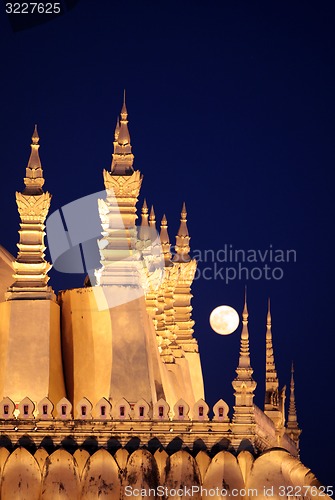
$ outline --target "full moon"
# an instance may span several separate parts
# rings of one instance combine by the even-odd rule
[[[236,310],[229,306],[223,305],[214,309],[210,315],[209,321],[212,328],[215,332],[221,335],[228,335],[234,332],[237,328],[239,324],[239,316]]]

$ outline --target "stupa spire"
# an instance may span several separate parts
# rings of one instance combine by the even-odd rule
[[[301,433],[301,430],[298,425],[295,398],[295,393],[294,370],[294,365],[292,361],[291,370],[290,395],[289,408],[288,412],[287,427],[287,432],[290,436],[296,443],[298,446],[299,437]]]
[[[176,238],[176,243],[175,247],[176,253],[173,260],[176,262],[188,262],[192,259],[189,254],[190,250],[189,241],[190,243],[190,238],[187,225],[187,214],[186,205],[184,201],[182,208],[180,223],[179,229]]]
[[[123,96],[123,105],[121,111],[121,118],[124,120],[126,120],[128,114],[126,106],[126,89],[124,89]]]
[[[253,369],[251,368],[250,357],[249,342],[248,319],[249,315],[247,305],[247,291],[245,287],[244,304],[242,315],[242,328],[240,346],[239,362],[238,366],[236,370],[237,376],[235,380],[253,380],[252,377]]]
[[[265,403],[264,407],[265,411],[271,411],[279,408],[279,396],[278,392],[279,384],[277,373],[275,365],[273,345],[272,332],[272,325],[271,310],[270,297],[268,300],[268,306],[266,324],[266,370],[265,393]]]
[[[154,230],[156,230],[156,219],[153,204],[151,207],[149,218],[149,226]]]
[[[31,151],[26,170],[26,175],[24,179],[25,188],[22,193],[16,192],[16,200],[21,221],[20,224],[20,240],[18,244],[19,251],[16,259],[13,265],[15,273],[13,276],[15,281],[8,290],[6,296],[6,300],[22,299],[49,299],[56,300],[52,288],[47,285],[49,278],[47,274],[51,266],[45,259],[44,231],[45,227],[44,223],[50,207],[51,196],[48,192],[44,193],[42,187],[45,181],[43,177],[43,173],[40,159],[38,151],[39,147],[39,137],[36,124],[32,136]]]
[[[144,199],[144,200],[141,212],[141,225],[139,231],[139,239],[143,241],[149,240],[150,238],[150,232],[148,219],[149,219],[148,209],[146,201],[146,199]]]
[[[128,145],[131,151],[130,141],[130,137],[128,127],[128,114],[126,104],[125,94],[125,90],[124,89],[124,94],[123,103],[120,115],[121,117],[120,124],[120,128],[118,138],[118,144],[121,145],[126,146]]]
[[[165,265],[170,264],[171,264],[171,259],[172,255],[170,251],[170,246],[171,248],[168,232],[168,227],[166,215],[164,213],[161,223],[160,237],[162,249],[163,254],[165,262]]]
[[[114,152],[112,156],[112,160],[111,171],[112,175],[116,175],[121,176],[126,175],[130,175],[134,172],[133,165],[134,156],[132,153],[132,149],[130,141],[130,136],[128,128],[128,115],[125,97],[125,90],[124,92],[123,103],[120,115],[121,119],[117,123],[115,131]]]
[[[99,249],[101,257],[101,267],[95,270],[96,281],[99,286],[124,285],[138,286],[140,279],[140,267],[134,256],[134,250],[138,242],[138,232],[135,224],[137,217],[136,205],[140,191],[142,180],[141,172],[133,169],[133,161],[134,157],[131,150],[130,139],[128,128],[127,112],[124,100],[121,112],[121,121],[116,125],[113,157],[110,171],[104,170],[103,175],[106,194],[105,200],[99,201],[99,212],[103,229],[102,238],[99,242]],[[121,230],[114,233],[116,227]]]
[[[249,337],[248,324],[248,318],[249,316],[247,306],[247,290],[245,287],[244,306],[242,316],[242,327],[240,348],[240,352],[239,363],[238,367],[236,371],[239,379],[239,377],[250,379],[253,372],[250,365]],[[245,371],[247,368],[247,372]]]

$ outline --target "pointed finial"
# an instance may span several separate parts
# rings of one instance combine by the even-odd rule
[[[187,215],[186,204],[187,203],[183,202],[181,213],[181,220],[185,220],[186,222],[187,218],[186,220]]]
[[[142,214],[148,214],[148,208],[147,203],[145,198],[142,206]]]
[[[294,365],[292,360],[291,367],[291,372],[290,391],[290,399],[289,412],[289,416],[288,420],[290,420],[290,415],[296,419],[296,414],[295,395],[295,391],[294,372]]]
[[[161,221],[161,226],[163,227],[167,227],[167,219],[165,214],[164,214]]]
[[[126,105],[126,91],[124,88],[123,101],[123,105],[121,111],[121,116],[122,120],[126,120],[128,115]]]
[[[189,254],[190,250],[189,241],[190,243],[190,237],[188,232],[187,223],[187,213],[185,201],[182,206],[180,222],[178,233],[176,237],[176,243],[175,247],[176,253],[173,259],[176,262],[188,262],[192,259]]]
[[[270,296],[268,299],[268,304],[267,321],[267,327],[270,328],[271,328],[271,321],[272,323],[271,315],[270,300]]]
[[[294,391],[295,387],[294,374],[294,364],[292,360],[291,365],[291,376],[290,387],[291,395],[294,401],[295,401],[295,395]],[[294,406],[295,408],[295,403]]]
[[[37,124],[35,124],[34,131],[32,137],[32,143],[35,145],[37,145],[39,141],[39,137],[37,128]]]
[[[243,310],[242,315],[243,320],[247,321],[248,317],[247,300],[247,286],[245,286],[244,301],[244,306]]]
[[[153,204],[151,207],[149,218],[149,224],[152,228],[156,229],[156,221],[154,209]]]
[[[26,175],[24,181],[26,187],[24,191],[25,194],[40,194],[43,192],[42,187],[44,183],[43,172],[39,155],[39,137],[37,129],[37,125],[35,125],[34,130],[32,136],[31,151],[28,163],[26,170]]]
[[[294,365],[292,360],[291,367],[291,371],[290,392],[290,401],[289,410],[288,421],[296,421],[296,413],[295,396],[295,392],[294,371]]]

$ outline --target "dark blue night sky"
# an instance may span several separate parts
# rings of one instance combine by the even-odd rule
[[[115,122],[122,103],[123,88],[127,89],[127,108],[136,169],[144,174],[139,207],[146,196],[148,204],[154,204],[158,220],[166,212],[172,243],[177,230],[182,202],[186,200],[192,249],[201,252],[226,248],[264,250],[269,249],[296,250],[296,262],[267,264],[283,268],[283,279],[235,279],[227,284],[224,279],[197,279],[193,287],[195,330],[200,346],[208,402],[211,406],[221,397],[233,406],[232,380],[238,359],[239,333],[224,338],[210,329],[207,317],[215,306],[226,303],[241,311],[245,284],[248,288],[250,346],[255,379],[258,383],[256,405],[263,406],[265,359],[265,329],[267,297],[271,296],[276,363],[281,385],[289,384],[291,359],[295,362],[297,412],[301,429],[301,459],[326,486],[335,484],[332,450],[334,446],[334,292],[334,217],[335,33],[335,4],[331,1],[308,2],[208,1],[81,1],[58,18],[31,28],[14,31],[3,9],[0,18],[1,75],[0,80],[1,193],[0,202],[2,245],[15,255],[19,219],[15,202],[15,191],[22,189],[33,125],[38,123],[46,189],[53,194],[51,212],[80,197],[103,189],[102,169],[110,166]],[[66,276],[52,270],[50,283],[55,290],[82,285],[83,276]],[[233,266],[237,263],[200,262],[199,269]],[[246,264],[250,269],[265,265],[259,262]]]

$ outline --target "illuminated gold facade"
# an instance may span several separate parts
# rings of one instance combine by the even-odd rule
[[[142,183],[141,173],[134,169],[125,101],[115,131],[113,160],[110,171],[103,171],[106,197],[98,201],[102,230],[99,245],[101,265],[95,272],[96,283],[86,287],[60,291],[57,300],[47,283],[50,266],[44,259],[44,224],[50,205],[50,195],[42,190],[44,179],[38,152],[38,136],[35,128],[23,193],[17,193],[17,202],[21,220],[19,251],[16,260],[0,248],[0,273],[9,290],[3,291],[0,306],[0,427],[1,431],[0,468],[0,499],[87,499],[100,498],[123,499],[138,488],[154,499],[158,487],[166,488],[164,498],[172,498],[171,488],[194,488],[194,499],[207,498],[199,489],[238,489],[237,498],[248,498],[245,489],[256,488],[258,497],[266,497],[265,487],[274,486],[274,498],[282,498],[277,489],[282,485],[315,486],[313,498],[319,494],[317,478],[299,460],[299,430],[295,406],[293,371],[287,425],[285,421],[284,390],[280,391],[273,353],[270,306],[268,312],[266,329],[266,390],[264,412],[253,402],[256,385],[250,359],[247,300],[243,309],[240,353],[234,382],[235,404],[232,413],[222,398],[210,409],[205,400],[202,373],[197,341],[194,336],[191,300],[191,288],[198,263],[191,257],[186,206],[182,206],[180,223],[173,258],[167,220],[163,217],[157,237],[154,209],[143,203],[140,227],[136,227],[137,211],[136,206]],[[11,273],[15,282],[9,286]]]

